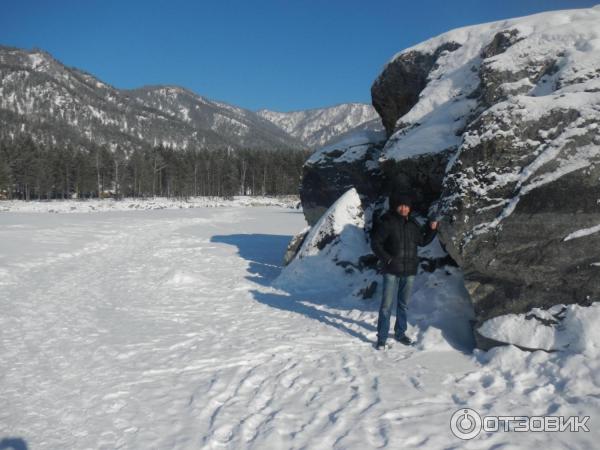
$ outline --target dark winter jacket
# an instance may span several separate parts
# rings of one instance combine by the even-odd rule
[[[374,225],[371,235],[371,248],[381,261],[383,265],[383,272],[401,276],[417,274],[418,263],[417,246],[424,246],[430,243],[435,236],[436,232],[430,228],[428,224],[422,226],[418,224],[415,218],[409,215],[407,219],[392,211],[387,211]]]

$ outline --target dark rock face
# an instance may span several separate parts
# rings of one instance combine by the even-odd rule
[[[392,160],[387,160],[382,163],[384,184],[380,194],[384,196],[395,190],[406,192],[412,192],[415,198],[413,209],[426,216],[431,205],[438,200],[442,191],[442,185],[445,175],[445,170],[452,151],[437,153],[420,155],[398,161]]]
[[[547,59],[528,65],[526,69],[518,71],[498,70],[494,68],[491,64],[485,62],[480,66],[479,75],[482,81],[479,87],[482,104],[487,107],[491,106],[512,96],[526,93],[530,91],[533,85],[537,84],[543,77],[551,77],[557,71],[556,61],[551,59]],[[528,80],[528,83],[518,84],[519,80]],[[555,90],[557,86],[555,85],[550,90]]]
[[[300,190],[300,197],[305,217],[309,225],[314,225],[330,206],[345,192],[354,187],[360,195],[370,199],[375,199],[381,189],[381,177],[377,162],[382,143],[376,143],[361,145],[347,145],[333,146],[314,155],[306,162],[303,168],[303,175]],[[351,152],[355,152],[352,157],[348,157]]]
[[[482,50],[481,55],[482,59],[490,58],[506,51],[506,50],[520,39],[518,36],[518,30],[513,29],[511,30],[505,30],[496,34],[491,42]]]
[[[596,132],[600,118],[583,118],[581,112],[571,109],[551,110],[536,120],[520,121],[508,111],[498,110],[496,114],[489,114],[473,124],[468,133],[470,137],[478,136],[473,145],[463,145],[444,183],[442,202],[448,221],[441,226],[440,237],[450,254],[464,270],[465,284],[471,295],[477,319],[476,327],[491,318],[510,313],[525,313],[535,307],[547,308],[557,304],[584,304],[600,294],[600,279],[596,263],[600,258],[589,249],[600,248],[600,229],[594,231],[600,222],[599,186],[600,172],[600,151],[597,146],[600,141]],[[494,135],[488,131],[499,124],[510,124],[511,133]],[[573,134],[561,149],[553,147],[551,141]],[[544,150],[535,152],[539,140],[546,140],[549,144]],[[540,138],[540,130],[552,130],[551,134],[542,133],[546,138]],[[480,339],[480,346],[489,346],[489,341]],[[486,134],[492,138],[481,139]]]
[[[376,143],[363,146],[334,146],[311,159],[304,165],[302,182],[300,188],[300,196],[306,221],[312,226],[339,197],[354,186],[367,203],[373,203],[380,199],[385,200],[390,192],[397,189],[414,193],[416,202],[413,208],[425,216],[432,202],[438,199],[441,193],[445,171],[451,151],[421,155],[399,161],[387,160],[381,164],[377,161],[384,143]],[[351,151],[355,152],[353,156],[349,157]]]
[[[449,42],[440,46],[432,53],[423,53],[416,51],[405,53],[388,64],[373,84],[371,88],[372,104],[381,117],[388,137],[394,132],[397,120],[410,110],[418,101],[420,92],[425,88],[430,71],[435,67],[436,60],[444,52],[452,52],[461,46],[453,42]]]

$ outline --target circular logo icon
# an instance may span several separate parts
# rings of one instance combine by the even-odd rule
[[[478,435],[482,428],[482,420],[479,414],[471,408],[465,408],[456,411],[452,416],[450,422],[450,427],[453,434],[457,437],[464,440],[472,439]]]

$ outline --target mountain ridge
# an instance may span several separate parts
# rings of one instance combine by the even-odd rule
[[[149,85],[128,89],[120,89],[80,68],[65,65],[50,53],[40,48],[24,49],[0,44],[0,121],[3,125],[0,138],[13,140],[16,135],[27,134],[42,144],[84,146],[90,143],[105,145],[112,149],[120,147],[129,152],[139,147],[163,145],[177,149],[226,147],[231,148],[277,148],[295,150],[317,147],[333,140],[356,127],[364,126],[366,121],[353,118],[359,108],[369,112],[359,116],[373,120],[374,111],[371,106],[352,103],[289,113],[273,113],[267,118],[264,114],[203,96],[185,87],[166,83]],[[314,117],[318,120],[304,120],[305,129],[291,134],[273,117],[277,115],[301,114],[303,118]],[[342,111],[336,116],[327,118],[327,112]],[[351,113],[345,121],[339,117],[345,111]]]
[[[273,122],[283,130],[306,143],[312,148],[318,148],[326,146],[355,130],[367,129],[375,131],[383,128],[378,114],[371,105],[360,103],[344,103],[328,107],[286,112],[279,112],[266,109],[257,110],[257,114]]]

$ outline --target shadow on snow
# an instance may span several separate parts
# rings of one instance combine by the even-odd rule
[[[280,310],[298,313],[344,332],[351,336],[364,342],[371,343],[368,335],[376,331],[376,326],[365,321],[353,319],[337,313],[332,308],[340,310],[359,309],[372,312],[375,321],[380,301],[376,299],[359,304],[355,303],[345,303],[334,297],[337,292],[330,290],[319,292],[315,287],[305,294],[289,290],[283,294],[250,290],[256,301]],[[292,237],[287,235],[251,234],[214,235],[210,242],[221,243],[236,246],[240,256],[249,262],[247,279],[264,286],[270,286],[283,269],[283,256]],[[457,319],[456,314],[450,316],[444,305],[432,303],[427,297],[428,292],[424,291],[425,298],[412,306],[412,313],[409,312],[408,322],[416,326],[422,331],[430,327],[439,328],[444,338],[453,348],[464,353],[470,353],[474,347],[470,327],[466,322],[465,328],[454,323]],[[320,305],[328,306],[330,310],[320,309]],[[415,324],[415,314],[422,318]]]
[[[250,275],[245,278],[268,287],[283,269],[283,256],[292,237],[288,235],[245,234],[234,234],[232,235],[216,235],[211,238],[211,242],[222,243],[236,246],[240,256],[249,261],[248,271]],[[328,325],[346,333],[355,338],[368,343],[372,342],[366,335],[353,328],[360,327],[369,332],[375,331],[376,327],[364,321],[352,319],[314,306],[312,305],[319,304],[338,307],[336,299],[329,300],[324,296],[320,297],[311,295],[310,299],[292,292],[283,295],[274,293],[267,293],[256,290],[251,290],[255,300],[271,307],[300,314]]]
[[[24,440],[20,438],[0,438],[0,450],[27,450],[28,446]]]

